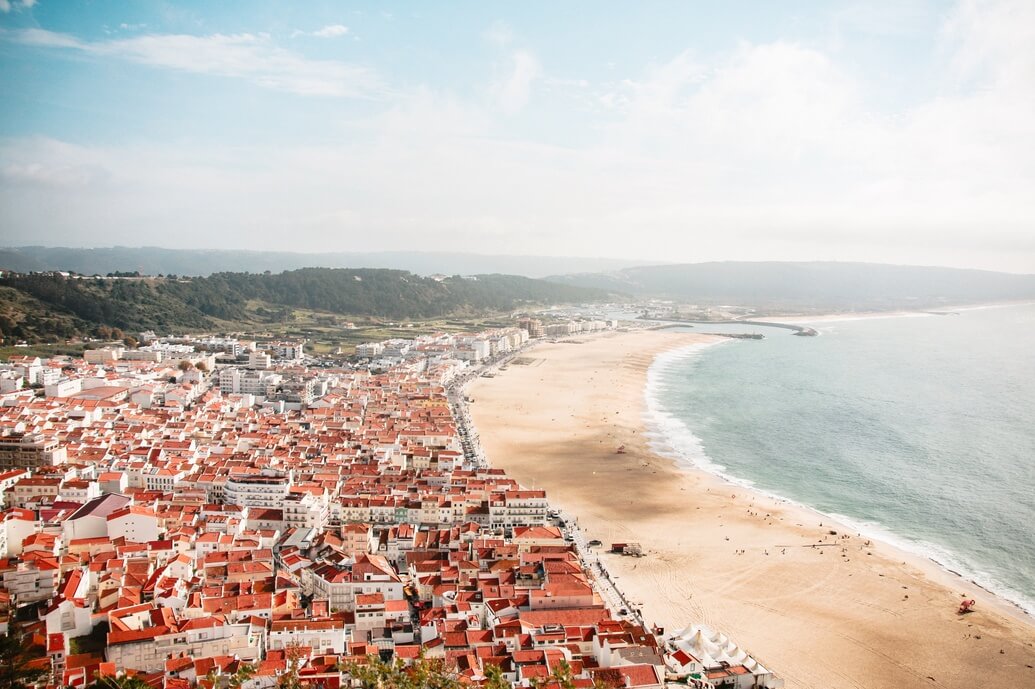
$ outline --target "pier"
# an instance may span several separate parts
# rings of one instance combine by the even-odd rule
[[[661,323],[656,329],[672,328],[681,326],[694,327],[698,325],[750,325],[777,328],[794,331],[792,334],[799,336],[816,336],[820,333],[813,328],[796,324],[751,320],[725,320],[721,321],[705,320],[683,320],[656,318],[650,319]],[[710,334],[719,335],[730,337],[735,335],[719,333],[706,333]],[[747,339],[761,339],[761,337],[750,337]]]

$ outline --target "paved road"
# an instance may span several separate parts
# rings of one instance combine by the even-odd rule
[[[587,538],[582,530],[577,525],[577,520],[565,513],[561,513],[562,520],[566,522],[565,533],[573,538],[581,561],[592,573],[594,589],[599,593],[605,604],[617,617],[622,609],[628,610],[627,618],[634,620],[642,625],[644,621],[637,608],[625,596],[619,588],[616,581],[611,578],[606,568],[606,563],[600,558],[598,553],[603,546],[589,547]]]
[[[472,366],[470,370],[450,381],[446,388],[447,400],[451,407],[460,437],[466,464],[470,467],[482,468],[490,466],[488,460],[480,445],[479,436],[471,421],[468,406],[464,393],[465,385],[487,371],[494,371],[528,349],[531,345],[527,344],[517,350]]]

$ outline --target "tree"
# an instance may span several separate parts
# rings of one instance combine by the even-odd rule
[[[123,339],[124,344],[128,347],[135,348],[139,345],[139,341],[135,337],[131,336],[125,336]]]
[[[286,646],[284,650],[286,662],[286,668],[283,674],[278,677],[277,684],[278,689],[302,689],[302,684],[299,676],[299,672],[310,652],[309,648],[300,644],[294,643]]]
[[[123,674],[118,676],[106,675],[100,677],[93,683],[87,686],[87,689],[151,689],[149,685],[138,675],[131,675]]]
[[[238,689],[255,675],[256,669],[253,665],[245,663],[240,663],[235,671],[229,674],[223,674],[218,671],[218,667],[213,667],[205,677],[211,682],[214,689]]]
[[[567,661],[562,659],[553,669],[547,677],[536,680],[532,680],[531,684],[534,689],[575,689],[575,678],[571,667]],[[593,681],[593,689],[616,689],[615,685],[599,678]]]
[[[483,685],[483,689],[512,689],[512,685],[503,675],[502,669],[496,665],[489,664],[484,667],[484,672],[486,677],[486,681]]]
[[[366,664],[349,663],[344,669],[362,689],[461,689],[463,685],[455,674],[442,659],[428,659],[420,656],[408,667],[400,658],[390,663],[372,656]]]
[[[205,362],[203,361],[199,361],[195,366],[196,369],[202,372],[207,372],[208,368]]]
[[[246,663],[242,663],[233,674],[229,676],[227,684],[228,689],[239,689],[245,683],[254,676],[256,670],[255,666]]]
[[[33,655],[31,647],[26,646],[10,634],[0,636],[0,689],[27,689],[41,682],[49,673],[49,668],[31,667],[31,661],[39,659],[40,655]]]
[[[185,359],[180,361],[177,368],[181,371],[185,371],[189,370],[195,366],[191,361]]]
[[[562,659],[553,669],[547,677],[536,680],[532,680],[532,685],[533,689],[546,689],[549,687],[558,687],[561,689],[574,689],[574,679],[572,669],[566,660]]]

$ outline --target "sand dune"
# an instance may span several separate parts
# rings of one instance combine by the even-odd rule
[[[657,352],[708,339],[704,336],[652,331],[585,337],[581,343],[542,344],[529,352],[527,365],[512,365],[497,377],[472,383],[472,415],[490,459],[525,484],[547,489],[553,503],[576,514],[589,539],[640,542],[648,553],[642,559],[605,555],[601,557],[629,599],[640,604],[647,621],[675,629],[697,620],[724,632],[787,680],[788,686],[820,689],[857,688],[1035,686],[1035,627],[1017,611],[927,561],[845,531],[818,514],[731,485],[706,473],[681,469],[649,449],[644,421],[646,371]],[[979,600],[976,613],[961,617],[954,612],[963,594]],[[615,454],[618,445],[626,445],[627,454]]]

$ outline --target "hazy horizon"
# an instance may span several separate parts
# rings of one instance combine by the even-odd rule
[[[364,253],[394,251],[627,259],[649,264],[718,261],[853,261],[1035,273],[1035,5],[1021,0],[793,3],[735,2],[716,7],[664,2],[631,6],[598,3],[452,6],[256,2],[74,5],[44,0],[0,0],[0,244]]]
[[[181,252],[211,256],[284,256],[313,258],[315,262],[307,263],[303,267],[340,268],[370,268],[393,267],[375,264],[338,264],[335,258],[344,256],[388,258],[393,257],[418,257],[433,262],[435,257],[442,257],[445,263],[457,258],[474,260],[485,259],[491,263],[498,259],[515,262],[532,261],[546,259],[560,264],[566,261],[590,263],[597,262],[615,264],[594,270],[571,271],[567,273],[611,272],[637,268],[658,268],[667,266],[719,264],[828,264],[867,265],[904,268],[939,268],[1029,276],[1035,276],[1035,270],[1027,271],[1000,270],[931,264],[916,264],[870,261],[838,260],[793,260],[783,261],[763,259],[752,261],[742,261],[734,259],[721,259],[705,261],[655,261],[627,258],[610,258],[588,254],[575,256],[551,256],[531,254],[494,254],[458,251],[454,252],[391,250],[361,252],[341,251],[319,253],[287,250],[233,249],[189,249],[157,245],[139,246],[54,246],[38,244],[27,244],[19,246],[0,246],[0,252],[38,249],[77,252],[134,251]],[[418,269],[398,268],[424,275],[443,272],[450,273],[448,269]],[[529,277],[541,277],[553,274],[548,271],[539,270],[540,275],[529,275]],[[125,264],[117,269],[133,270],[135,265]],[[304,265],[288,265],[282,270],[292,270]],[[0,256],[0,268],[4,267],[2,254]],[[63,270],[57,267],[49,267],[45,270]],[[513,274],[528,274],[519,270]],[[486,272],[507,272],[498,270],[490,270]]]

